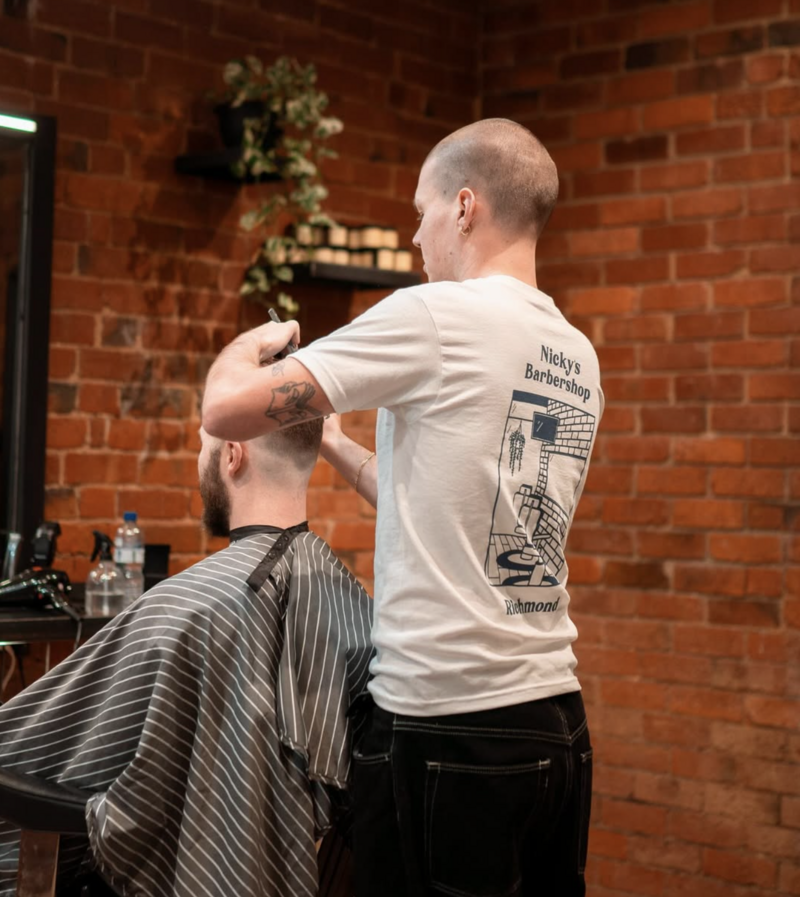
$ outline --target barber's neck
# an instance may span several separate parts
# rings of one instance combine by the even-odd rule
[[[463,254],[459,281],[501,274],[510,276],[537,289],[536,268],[536,245],[534,241],[508,242],[499,237],[492,239],[475,239],[474,245],[464,248],[468,250]],[[477,238],[479,234],[475,233],[471,237]]]
[[[308,519],[306,484],[284,483],[279,490],[272,484],[260,487],[251,483],[245,488],[229,488],[229,494],[231,503],[230,518],[230,529],[236,529],[244,526],[259,525],[269,525],[286,528],[302,523]]]

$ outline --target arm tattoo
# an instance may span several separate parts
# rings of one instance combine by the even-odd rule
[[[309,404],[317,391],[308,381],[289,381],[272,389],[272,397],[269,408],[265,411],[265,416],[277,421],[280,427],[290,426],[308,420],[324,416],[321,411],[316,409]]]
[[[285,365],[285,360],[279,360],[273,365],[271,373],[274,376],[282,375],[284,371]]]

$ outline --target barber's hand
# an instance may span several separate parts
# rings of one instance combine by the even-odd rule
[[[300,339],[300,329],[296,320],[283,323],[268,322],[241,335],[236,340],[242,342],[242,347],[256,364],[260,365],[272,359],[284,351],[290,342],[299,345]]]

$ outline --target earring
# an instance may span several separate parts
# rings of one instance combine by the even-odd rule
[[[470,225],[465,229],[461,228],[460,232],[460,236],[466,237],[470,234],[471,230],[471,225]]]

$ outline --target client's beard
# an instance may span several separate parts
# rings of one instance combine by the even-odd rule
[[[230,532],[230,500],[225,483],[223,481],[219,470],[222,446],[212,450],[207,464],[200,477],[199,489],[203,505],[203,524],[210,535],[217,537],[227,537]]]

